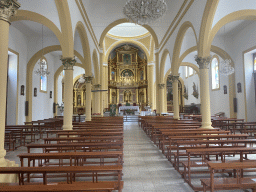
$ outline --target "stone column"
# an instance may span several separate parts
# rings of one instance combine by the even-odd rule
[[[7,75],[7,71],[8,51],[9,29],[10,22],[9,19],[11,16],[15,15],[16,11],[20,6],[20,4],[15,0],[1,0],[0,3],[0,59],[0,67],[1,65],[0,76],[1,80],[0,81],[0,90],[1,88],[0,97],[0,151],[0,167],[15,167],[19,166],[13,161],[10,161],[6,159],[5,160],[6,151],[4,148],[5,125],[6,109],[6,93]],[[17,175],[15,174],[3,174],[1,175],[0,176],[0,183],[8,183],[17,182]]]
[[[91,85],[93,77],[91,76],[87,76],[86,78],[85,76],[86,88],[86,119],[84,120],[88,121],[91,121]]]
[[[65,72],[64,85],[64,113],[63,126],[63,130],[72,130],[72,126],[73,108],[73,66],[75,65],[76,61],[75,59],[71,57],[66,57],[68,58],[61,57],[61,60],[64,67]]]
[[[174,119],[179,119],[179,102],[178,87],[178,82],[179,76],[172,76],[172,80],[173,94],[173,98],[174,114]]]
[[[94,99],[95,107],[95,111],[93,112],[97,113],[101,113],[100,110],[101,112],[100,108],[100,104],[101,100],[100,102],[101,95],[100,97],[101,92],[99,91],[97,92],[95,92],[94,96],[95,95]],[[101,85],[100,84],[96,84],[95,86],[94,84],[94,89],[97,90],[100,90],[101,89]]]
[[[159,90],[159,109],[160,111],[159,112],[160,114],[164,112],[165,112],[164,109],[164,92],[165,84],[158,84]]]
[[[210,102],[209,83],[209,68],[211,59],[210,55],[209,57],[204,57],[204,58],[196,56],[195,59],[198,65],[199,65],[200,81],[200,91],[201,105],[201,109],[200,109],[202,117],[202,128],[212,128],[211,124],[211,117]]]

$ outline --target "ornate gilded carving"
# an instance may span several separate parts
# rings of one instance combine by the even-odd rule
[[[0,0],[0,20],[2,20],[6,21],[10,23],[10,17],[15,15],[17,11],[17,9],[21,8],[20,7],[20,4],[15,0]]]
[[[158,84],[158,85],[160,89],[164,89],[165,88],[165,84]]]
[[[60,60],[61,60],[64,67],[64,70],[73,70],[73,66],[76,64],[76,60],[74,56],[73,58],[71,57],[64,58],[61,56]]]
[[[209,69],[210,64],[212,56],[211,58],[211,56],[207,57],[198,57],[196,54],[195,59],[195,60],[199,66],[199,69]]]
[[[96,84],[95,83],[94,88],[97,89],[101,88],[101,84]]]

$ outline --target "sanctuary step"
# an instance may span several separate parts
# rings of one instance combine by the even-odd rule
[[[138,122],[139,118],[139,116],[135,115],[131,116],[123,116],[123,121],[126,122]]]

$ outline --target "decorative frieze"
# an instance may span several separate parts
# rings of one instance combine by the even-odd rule
[[[195,59],[195,60],[199,66],[199,69],[209,69],[210,64],[212,57],[211,56],[207,57],[198,57],[196,54]]]
[[[61,60],[64,67],[64,70],[73,70],[73,66],[76,64],[76,60],[75,57],[70,57],[64,58],[61,56],[60,60]]]
[[[160,89],[164,89],[165,88],[165,84],[158,84],[158,85]]]
[[[15,15],[17,11],[20,7],[20,3],[19,3],[15,0],[0,0],[0,20],[2,20],[6,21],[10,23],[10,17]]]

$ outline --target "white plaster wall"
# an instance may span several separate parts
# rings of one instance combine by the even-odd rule
[[[17,75],[18,59],[17,55],[14,54],[10,52],[8,53],[9,57],[9,61],[8,76],[8,81],[7,100],[7,107],[7,125],[15,125],[16,123],[16,112],[17,94]]]
[[[84,58],[82,45],[81,41],[78,31],[75,32],[74,45],[74,49],[79,53],[80,53],[81,56],[82,54],[82,58],[83,56]]]
[[[165,65],[164,74],[166,74],[171,67],[171,61],[170,56],[171,55],[167,54],[166,61],[165,60]]]
[[[189,28],[186,33],[183,40],[180,53],[180,56],[188,49],[192,47],[197,45],[195,36],[192,28]]]
[[[25,87],[25,95],[23,96],[22,96],[19,94],[21,85],[26,85],[26,73],[27,55],[27,37],[23,34],[17,29],[11,25],[10,24],[9,41],[9,48],[19,53],[19,71],[18,88],[19,86],[18,95],[18,120],[17,124],[24,124],[25,120],[25,110],[26,92],[26,86]]]
[[[32,78],[33,79],[32,86],[32,95],[33,93],[32,100],[32,121],[45,119],[54,117],[53,116],[53,112],[54,92],[54,72],[53,74],[54,68],[54,59],[52,55],[50,54],[46,54],[45,56],[47,60],[48,64],[48,69],[50,72],[50,74],[47,78],[47,93],[40,92],[40,76],[39,76],[34,73],[39,67],[38,63],[35,65]],[[34,88],[37,88],[37,97],[34,97]],[[52,91],[52,98],[50,98],[50,91]]]

